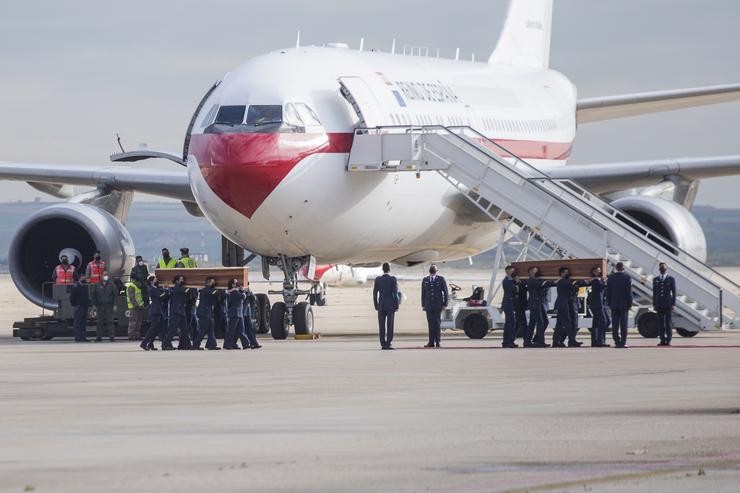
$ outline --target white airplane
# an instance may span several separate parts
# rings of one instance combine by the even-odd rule
[[[9,255],[12,278],[22,294],[37,304],[44,303],[41,286],[48,280],[62,248],[76,247],[87,259],[97,247],[108,258],[112,271],[125,272],[135,251],[125,226],[126,211],[135,191],[181,200],[190,214],[204,215],[225,238],[263,258],[263,270],[268,276],[270,264],[283,268],[283,300],[272,305],[271,328],[274,338],[285,338],[291,324],[299,331],[312,330],[312,311],[306,303],[297,303],[296,286],[299,269],[310,262],[363,266],[388,261],[403,265],[465,258],[496,246],[499,227],[478,213],[478,209],[445,180],[433,173],[418,179],[411,173],[348,173],[347,163],[354,130],[361,127],[439,125],[472,127],[555,178],[569,178],[612,201],[614,206],[636,217],[701,259],[706,257],[705,235],[690,211],[699,179],[740,173],[740,156],[566,166],[580,124],[740,99],[740,84],[582,99],[566,76],[548,68],[553,0],[512,0],[499,41],[487,62],[477,62],[412,55],[351,50],[341,43],[278,50],[247,60],[212,86],[200,101],[189,125],[181,156],[144,149],[111,156],[116,163],[163,157],[183,166],[166,172],[114,165],[97,168],[54,164],[0,163],[0,178],[24,181],[41,190],[70,201],[50,206],[27,220],[14,238]],[[93,192],[71,195],[69,184],[93,186]]]

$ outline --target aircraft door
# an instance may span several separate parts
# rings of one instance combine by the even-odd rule
[[[340,90],[342,94],[352,106],[360,119],[359,126],[369,128],[381,126],[386,122],[379,102],[366,82],[361,77],[340,77],[338,81],[340,85]]]

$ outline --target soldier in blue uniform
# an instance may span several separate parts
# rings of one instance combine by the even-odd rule
[[[658,346],[670,346],[672,335],[672,313],[676,300],[676,286],[675,279],[671,276],[667,274],[667,264],[662,261],[659,265],[660,275],[653,278],[653,306],[658,316],[658,327],[660,339]]]
[[[206,349],[215,350],[219,349],[215,336],[214,317],[214,308],[219,293],[215,286],[215,278],[209,276],[205,281],[205,286],[198,290],[198,297],[199,301],[197,306],[196,313],[198,320],[198,331],[193,342],[193,350],[201,350],[200,345],[204,337],[207,337],[206,345]]]
[[[243,334],[239,334],[243,347],[249,346],[252,349],[258,349],[262,347],[258,342],[256,336],[256,329],[253,323],[253,308],[256,298],[253,292],[251,291],[249,282],[247,281],[245,288],[244,317],[244,322],[245,330]]]
[[[437,275],[437,269],[436,265],[431,265],[429,269],[430,276],[424,278],[422,282],[421,299],[422,307],[426,314],[428,325],[429,342],[424,347],[430,348],[435,346],[439,349],[441,340],[441,314],[443,309],[447,307],[449,294],[445,279],[441,276]]]
[[[612,333],[616,348],[627,348],[627,330],[629,311],[632,306],[633,300],[631,279],[624,271],[624,266],[622,262],[616,263],[616,271],[610,275],[607,281],[607,297],[609,306],[611,310],[612,322]]]
[[[590,281],[591,291],[588,300],[589,307],[592,315],[591,347],[608,347],[609,345],[605,343],[605,334],[608,317],[606,309],[606,282],[602,276],[602,271],[600,267],[594,267],[591,271],[592,277]]]
[[[524,339],[524,347],[550,347],[544,341],[546,310],[545,312],[544,305],[545,291],[555,284],[551,281],[543,281],[540,277],[539,269],[536,265],[529,268],[529,277],[527,281],[527,291],[528,295],[527,306],[530,311],[530,319]]]
[[[505,320],[502,347],[507,348],[514,348],[519,347],[515,343],[517,323],[516,322],[516,313],[515,309],[517,294],[517,284],[512,277],[514,273],[514,267],[510,265],[505,267],[506,276],[502,282],[503,296],[501,308],[505,316]]]
[[[141,342],[140,347],[145,350],[157,350],[153,343],[155,339],[158,335],[163,342],[165,338],[164,333],[166,329],[165,317],[166,313],[166,305],[169,295],[168,290],[160,287],[158,279],[154,276],[149,276],[148,281],[149,285],[148,289],[148,293],[150,301],[149,308],[149,317],[150,325],[143,341]]]
[[[527,293],[526,282],[519,277],[518,273],[514,272],[512,278],[516,284],[517,292],[514,302],[516,319],[516,337],[524,338],[527,328],[527,317],[526,313],[527,307]]]
[[[186,350],[191,348],[191,343],[186,323],[186,298],[188,294],[188,288],[185,287],[185,278],[181,275],[177,275],[174,280],[174,285],[170,292],[169,315],[169,323],[168,330],[162,345],[163,350],[173,350],[172,341],[179,331],[179,338],[178,349]]]

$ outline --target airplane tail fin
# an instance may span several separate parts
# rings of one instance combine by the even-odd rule
[[[502,32],[495,49],[489,59],[489,63],[497,63],[538,68],[549,68],[550,43],[552,22],[553,0],[510,0],[509,8]]]

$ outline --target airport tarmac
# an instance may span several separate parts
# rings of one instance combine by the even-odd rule
[[[76,344],[67,341],[23,342],[11,339],[8,321],[39,312],[20,298],[6,277],[0,277],[0,329],[0,492],[201,491],[430,491],[434,492],[555,491],[737,491],[740,480],[740,333],[703,333],[692,339],[675,338],[675,348],[655,348],[656,342],[631,334],[632,349],[500,350],[500,333],[475,342],[456,334],[443,335],[443,349],[423,349],[425,324],[418,306],[416,282],[402,283],[408,297],[398,317],[397,351],[379,351],[368,287],[330,290],[330,305],[317,310],[317,326],[325,336],[315,341],[274,341],[265,337],[260,351],[143,352],[130,342]]]

